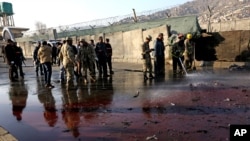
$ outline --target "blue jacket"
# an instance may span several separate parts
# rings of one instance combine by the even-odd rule
[[[163,41],[158,39],[159,38],[157,38],[154,44],[154,56],[156,57],[165,56],[165,52],[163,51],[165,51],[165,47]]]

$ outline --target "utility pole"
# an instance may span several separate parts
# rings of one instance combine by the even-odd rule
[[[134,18],[134,22],[137,23],[138,21],[136,14],[135,9],[131,9],[133,10]]]
[[[209,30],[206,32],[210,32],[211,24],[211,20],[212,12],[209,6],[208,7],[209,13],[208,26],[207,30]]]

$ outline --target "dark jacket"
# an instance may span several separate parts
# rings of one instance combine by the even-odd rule
[[[110,43],[106,43],[106,46],[107,56],[110,57],[112,56],[112,47]]]
[[[41,46],[36,46],[33,52],[33,60],[35,61],[39,61],[38,58],[37,54],[40,47]]]
[[[165,49],[163,41],[157,38],[154,45],[154,55],[155,57],[159,56],[163,56],[161,57],[165,56],[165,52],[164,54]]]
[[[6,44],[5,50],[5,54],[7,59],[7,63],[9,64],[13,61],[14,63],[15,59],[16,53],[15,55],[16,50],[14,46],[9,44],[7,46]]]
[[[106,44],[104,42],[100,43],[102,42],[98,42],[96,45],[95,51],[98,58],[106,58],[107,56]]]

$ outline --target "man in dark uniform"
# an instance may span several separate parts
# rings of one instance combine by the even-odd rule
[[[99,41],[96,45],[96,48],[95,49],[97,57],[99,61],[99,76],[102,77],[102,73],[103,73],[103,77],[107,77],[108,76],[107,73],[107,55],[106,46],[104,42],[103,41],[103,37],[101,36],[99,37]]]
[[[155,42],[154,43],[154,63],[155,77],[157,77],[164,76],[165,72],[165,47],[163,41],[163,33],[160,33],[157,38]]]
[[[109,40],[110,39],[106,38],[106,43],[107,57],[107,62],[109,69],[110,75],[114,73],[112,69],[112,47],[110,43],[109,44]]]
[[[16,50],[14,46],[14,44],[12,40],[10,39],[7,40],[7,45],[5,47],[5,53],[7,61],[7,63],[9,66],[9,78],[11,82],[13,82],[17,81],[14,77],[14,73],[18,74],[17,73],[17,70],[15,62]]]
[[[14,46],[16,51],[15,54],[15,62],[17,69],[18,71],[19,69],[19,73],[22,78],[24,78],[24,75],[22,65],[23,61],[25,60],[22,49],[21,47],[17,46],[17,42],[14,42]],[[16,78],[18,78],[18,74],[16,74]]]

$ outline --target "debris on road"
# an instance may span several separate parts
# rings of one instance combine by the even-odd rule
[[[247,92],[247,90],[245,89],[243,89],[242,92]]]
[[[159,139],[155,136],[157,135],[152,135],[154,136],[150,136],[145,139],[147,140],[157,140]]]
[[[224,99],[225,102],[233,101],[229,98],[225,98],[227,99]]]
[[[135,98],[139,96],[139,91],[137,91],[136,95],[132,96]]]
[[[241,66],[234,64],[230,66],[229,67],[229,71],[239,71],[246,70],[250,70],[250,67],[245,65]]]

